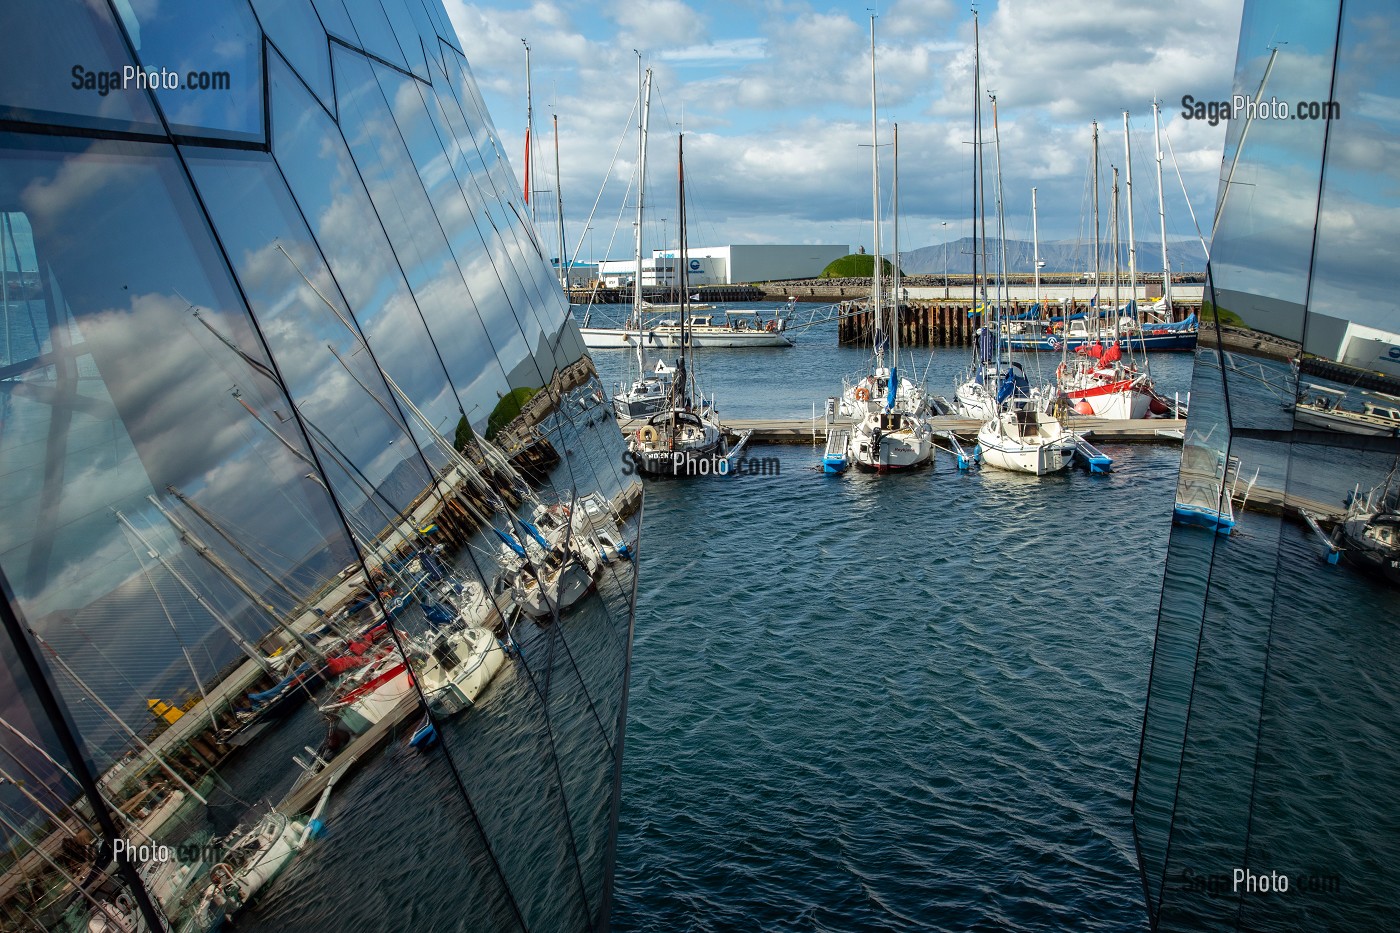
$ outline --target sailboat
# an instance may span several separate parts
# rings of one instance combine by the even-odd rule
[[[1056,372],[1058,391],[1076,414],[1123,420],[1145,418],[1150,413],[1163,414],[1168,410],[1164,401],[1157,397],[1149,371],[1137,365],[1130,317],[1119,320],[1116,312],[1104,338],[1079,351],[1072,359],[1064,348],[1062,361]],[[1129,309],[1136,309],[1136,246],[1133,225],[1131,158],[1128,112],[1123,112],[1128,198],[1129,259]],[[1113,308],[1120,309],[1119,282],[1119,199],[1118,170],[1114,167],[1112,188]],[[1098,127],[1095,121],[1093,134],[1095,183],[1097,189],[1098,151]]]
[[[1390,476],[1386,481],[1363,496],[1359,486],[1347,497],[1347,509],[1334,531],[1334,543],[1343,548],[1342,553],[1350,563],[1395,585],[1400,585],[1400,508],[1390,487]]]
[[[644,299],[642,289],[642,273],[643,261],[642,246],[646,160],[652,73],[648,68],[639,84],[643,100],[639,120],[638,187],[635,224],[635,267],[632,310],[629,322],[636,330],[629,336],[627,327],[622,329],[616,344],[606,341],[600,343],[601,336],[595,333],[614,329],[581,327],[586,346],[634,346],[636,354],[636,379],[618,386],[613,401],[615,415],[622,420],[645,418],[665,408],[671,397],[674,371],[659,359],[655,369],[648,372],[646,348],[643,332]]]
[[[982,150],[980,70],[980,37],[978,12],[974,9],[974,83],[972,210],[972,272],[975,312],[984,315],[984,321],[975,332],[973,364],[960,377],[954,389],[953,407],[961,417],[985,421],[995,416],[999,407],[995,398],[1001,378],[998,348],[998,328],[994,316],[988,309],[989,304],[986,292],[986,249],[984,173],[982,161]],[[979,255],[982,259],[982,276],[979,280]],[[979,222],[981,226],[981,245],[979,250]]]
[[[707,402],[698,388],[687,328],[689,300],[685,264],[681,263],[680,277],[682,354],[676,361],[670,399],[666,408],[652,415],[645,424],[627,439],[628,455],[639,471],[656,476],[690,476],[728,473],[731,452],[712,400]],[[678,189],[680,254],[684,256],[687,244],[683,145],[684,133],[678,135]]]
[[[1072,461],[1076,437],[1066,430],[1057,418],[1041,409],[1030,389],[1029,381],[1020,362],[1010,362],[1001,378],[994,399],[997,409],[978,431],[978,451],[982,461],[992,466],[1011,471],[1041,475],[1061,471]],[[990,94],[996,158],[996,196],[1002,273],[1004,278],[1006,265],[1005,228],[996,95]],[[1001,284],[999,280],[997,306],[993,309],[995,333],[1001,312]],[[1000,343],[994,339],[996,372],[1001,373]]]
[[[892,271],[893,299],[890,310],[890,328],[886,331],[882,275],[883,259],[880,246],[880,203],[875,56],[875,23],[871,17],[872,181],[873,262],[871,295],[873,362],[870,373],[855,382],[844,382],[839,411],[853,423],[847,432],[833,432],[823,463],[824,472],[843,472],[852,464],[863,470],[885,472],[914,468],[932,462],[933,448],[929,401],[922,387],[899,373],[899,308],[900,300],[898,254],[898,145],[897,124],[894,128],[894,172],[893,179],[894,247],[895,261]],[[842,434],[847,439],[844,454],[839,450]],[[889,349],[889,366],[885,366],[884,355],[887,344]]]

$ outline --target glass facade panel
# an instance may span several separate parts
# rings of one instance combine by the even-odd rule
[[[6,92],[0,106],[0,118],[27,123],[95,128],[116,132],[161,133],[160,121],[148,92],[124,89],[122,69],[135,67],[119,27],[107,4],[93,4],[72,0],[57,4],[11,3],[0,5],[0,34],[6,37]],[[59,31],[50,27],[60,15],[65,27]]]
[[[477,154],[451,82],[420,53],[425,33],[437,55],[454,40],[437,2],[256,3],[224,5],[194,26],[192,5],[121,5],[121,28],[86,7],[12,3],[0,15],[43,45],[57,35],[117,68],[127,36],[144,63],[228,69],[231,84],[217,104],[164,92],[80,95],[31,81],[19,57],[0,64],[0,112],[36,127],[0,136],[0,607],[4,664],[0,664],[0,805],[11,859],[0,863],[0,922],[15,930],[407,929],[582,930],[608,926],[640,521],[640,484],[620,471],[623,439],[549,271],[503,198],[518,198]],[[167,845],[171,857],[105,858],[118,840]],[[270,139],[263,140],[262,56],[267,56]]]
[[[1133,808],[1148,913],[1154,930],[1272,930],[1384,928],[1400,908],[1396,808],[1375,790],[1400,780],[1400,754],[1393,740],[1400,718],[1391,668],[1400,547],[1394,468],[1400,461],[1399,313],[1385,296],[1395,287],[1393,265],[1382,252],[1393,168],[1378,154],[1400,140],[1400,124],[1378,101],[1395,96],[1399,77],[1389,51],[1395,10],[1379,2],[1295,5],[1250,1],[1245,6],[1234,92],[1291,108],[1288,119],[1239,118],[1229,126],[1206,296],[1221,313],[1216,326],[1203,328],[1195,375],[1167,566]],[[1214,492],[1216,529],[1200,528]],[[1195,504],[1198,528],[1183,526],[1183,507]]]
[[[264,129],[260,32],[250,8],[241,0],[213,5],[195,0],[168,0],[159,4],[121,4],[123,22],[141,68],[154,77],[147,79],[172,133],[177,135],[208,136],[262,142]],[[140,83],[127,83],[127,93]]]
[[[252,0],[252,4],[266,37],[273,43],[295,71],[308,85],[328,110],[335,109],[328,46],[315,9],[310,0]]]

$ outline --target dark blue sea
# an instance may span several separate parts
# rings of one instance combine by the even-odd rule
[[[1039,479],[999,472],[959,473],[945,454],[929,470],[901,476],[825,476],[814,469],[821,453],[807,446],[755,447],[749,456],[777,457],[781,475],[648,483],[618,852],[616,930],[1136,930],[1147,926],[1132,837],[1130,805],[1179,453],[1177,446],[1107,446],[1116,466],[1112,476],[1067,474]],[[806,330],[790,351],[701,351],[696,367],[729,418],[806,417],[866,359],[863,351],[837,348],[831,327]],[[936,393],[949,394],[968,352],[913,350],[905,358]],[[1159,389],[1186,394],[1190,354],[1153,356]],[[625,350],[594,353],[604,383],[618,382],[627,363]]]

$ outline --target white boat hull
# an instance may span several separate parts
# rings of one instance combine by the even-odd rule
[[[1027,473],[1039,476],[1060,471],[1067,467],[1073,455],[1072,440],[1055,419],[1039,414],[1040,428],[1035,434],[1018,432],[1009,422],[1015,422],[1017,415],[1012,411],[989,421],[979,430],[978,443],[981,459],[988,465],[1009,471]]]
[[[578,558],[569,561],[560,569],[545,576],[542,589],[535,581],[533,576],[524,575],[514,591],[515,598],[522,611],[532,618],[540,621],[552,617],[554,606],[561,614],[579,602],[593,588],[594,580],[592,563]]]
[[[720,328],[709,331],[697,327],[690,334],[690,345],[694,348],[737,348],[790,347],[795,345],[795,340],[780,331],[755,330],[737,331]],[[589,328],[580,328],[585,346],[591,349],[622,349],[636,347],[638,338],[636,331],[613,328]],[[679,330],[650,329],[642,332],[642,343],[645,349],[678,349],[681,345]]]
[[[851,430],[848,451],[849,461],[862,471],[887,472],[916,468],[931,462],[933,455],[932,430],[922,417],[898,413],[870,413]]]
[[[450,716],[470,707],[504,664],[506,653],[494,636],[483,628],[470,628],[453,636],[446,651],[433,651],[419,675],[419,681],[431,709],[439,715]]]

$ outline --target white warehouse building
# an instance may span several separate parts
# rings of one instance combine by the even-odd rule
[[[751,283],[787,279],[816,277],[829,263],[850,254],[846,245],[772,245],[738,244],[712,247],[690,247],[687,251],[687,279],[691,286]],[[643,261],[643,286],[669,286],[678,283],[679,269],[675,260],[678,250],[653,250],[652,257]],[[600,262],[598,272],[605,285],[615,287],[630,285],[635,274],[635,259]]]

